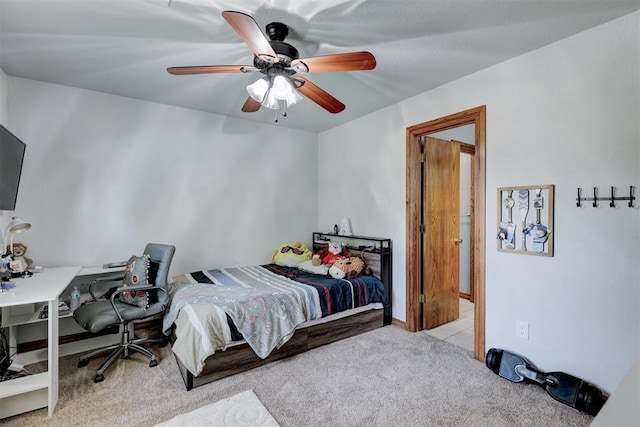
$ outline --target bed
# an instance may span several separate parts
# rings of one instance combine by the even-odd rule
[[[389,239],[379,239],[387,245],[350,246],[353,254],[362,257],[374,273],[349,279],[335,279],[328,275],[316,274],[293,267],[271,264],[196,271],[175,277],[169,288],[171,304],[164,317],[163,332],[171,337],[172,349],[187,390],[244,371],[342,339],[391,324],[391,249]],[[327,244],[327,237],[319,238],[314,232],[314,250]]]

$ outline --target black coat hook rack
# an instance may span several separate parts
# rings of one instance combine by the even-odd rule
[[[592,207],[598,207],[598,201],[609,201],[609,206],[615,209],[616,205],[615,202],[617,201],[628,200],[628,207],[634,208],[634,201],[636,198],[634,195],[634,186],[629,186],[629,197],[620,197],[615,195],[615,187],[611,186],[611,195],[608,197],[598,197],[598,188],[593,186],[593,197],[582,197],[582,188],[577,188],[577,200],[576,206],[581,207],[583,201],[592,201]]]

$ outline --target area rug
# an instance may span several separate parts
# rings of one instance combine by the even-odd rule
[[[231,397],[197,409],[188,413],[179,415],[165,422],[156,425],[156,427],[172,427],[187,426],[191,427],[200,426],[239,427],[245,426],[258,427],[279,427],[279,425],[251,389]]]

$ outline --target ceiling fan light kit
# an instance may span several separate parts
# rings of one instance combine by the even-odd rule
[[[283,23],[275,22],[266,25],[267,39],[251,16],[239,12],[225,11],[221,14],[228,23],[253,51],[254,55],[253,65],[227,65],[172,67],[166,69],[172,75],[259,72],[266,75],[246,87],[249,96],[242,107],[242,112],[256,112],[262,107],[279,111],[281,101],[287,116],[286,109],[306,97],[329,112],[335,114],[344,110],[345,105],[334,97],[305,78],[294,75],[298,73],[341,72],[346,71],[372,70],[376,65],[375,57],[370,52],[355,52],[304,58],[300,59],[298,49],[283,41],[289,34],[289,28]]]
[[[291,79],[282,75],[276,75],[262,78],[247,86],[247,91],[249,95],[263,106],[272,109],[278,109],[279,105],[277,101],[285,101],[287,108],[295,104],[304,98],[296,92],[293,86]]]

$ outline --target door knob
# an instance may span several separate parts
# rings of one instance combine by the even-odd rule
[[[461,244],[463,241],[463,239],[459,238],[455,239],[454,238],[454,243],[457,244]]]

